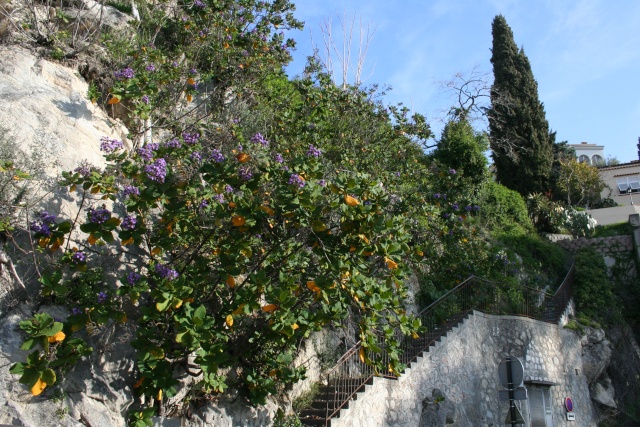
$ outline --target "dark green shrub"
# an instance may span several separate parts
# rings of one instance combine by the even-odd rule
[[[611,282],[607,276],[607,269],[603,257],[592,248],[586,248],[579,251],[576,257],[576,269],[574,295],[577,311],[595,320],[609,323],[615,320],[619,315],[619,311],[615,302]]]
[[[490,228],[499,229],[510,229],[515,227],[519,227],[525,230],[532,230],[533,228],[529,218],[526,204],[524,199],[518,192],[511,190],[504,186],[495,182],[489,182],[484,187],[481,198],[481,220],[485,222]]]

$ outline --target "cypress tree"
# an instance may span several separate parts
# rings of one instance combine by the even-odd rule
[[[490,146],[495,167],[497,181],[509,188],[518,192],[524,196],[537,192],[546,192],[549,188],[549,180],[553,159],[553,146],[556,133],[551,133],[546,118],[543,104],[539,101],[537,83],[534,78],[529,61],[523,49],[517,49],[511,29],[502,15],[494,17],[492,25],[493,44],[491,60],[494,72],[494,82],[491,89],[491,107],[488,113],[490,133]]]

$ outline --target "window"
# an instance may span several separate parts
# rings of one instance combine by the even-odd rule
[[[546,387],[544,388],[532,387],[528,389],[529,404],[529,408],[531,427],[553,427],[553,420],[552,413],[550,388]]]
[[[627,177],[620,177],[616,179],[616,182],[620,193],[623,194],[630,192],[640,192],[640,176],[629,176]]]
[[[581,155],[578,160],[580,161],[578,162],[584,163],[591,164],[589,156],[585,155]]]
[[[593,155],[592,157],[592,161],[593,165],[604,165],[604,159],[599,155]]]
[[[589,156],[585,155],[580,155],[578,159],[579,162],[584,163],[590,164],[591,162]]]

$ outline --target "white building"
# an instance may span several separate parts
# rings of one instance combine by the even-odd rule
[[[582,142],[579,144],[569,144],[569,146],[575,149],[576,155],[579,162],[583,162],[592,165],[598,165],[604,163],[604,146],[599,145],[595,144],[590,144],[586,142]]]

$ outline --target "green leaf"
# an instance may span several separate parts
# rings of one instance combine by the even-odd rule
[[[156,309],[161,312],[166,310],[168,307],[170,303],[170,300],[168,299],[166,300],[161,302],[157,302],[156,305]]]
[[[72,226],[72,225],[70,221],[65,221],[58,224],[58,231],[65,233],[67,233],[71,230]]]
[[[36,381],[40,378],[39,373],[35,368],[29,367],[24,370],[25,371],[22,376],[19,380],[19,382],[23,384],[27,384],[31,386],[36,383]]]
[[[203,320],[206,314],[206,307],[202,305],[195,310],[195,311],[193,315],[193,318]]]
[[[9,373],[16,374],[23,374],[27,365],[26,365],[21,362],[19,362],[10,367]]]
[[[21,350],[29,350],[34,347],[34,346],[37,342],[37,340],[32,338],[25,340],[21,346]]]
[[[64,325],[60,322],[55,322],[50,326],[46,328],[41,329],[40,334],[41,335],[48,336],[46,337],[52,336],[61,331],[62,331]]]
[[[99,226],[98,224],[90,223],[85,223],[80,226],[80,230],[86,233],[92,233],[99,230]]]
[[[52,369],[48,368],[42,372],[41,377],[41,378],[46,384],[50,386],[56,383],[56,375],[55,373]]]
[[[176,335],[175,341],[178,343],[182,343],[183,341],[184,336],[188,333],[189,333],[189,331],[185,331],[177,334]]]

